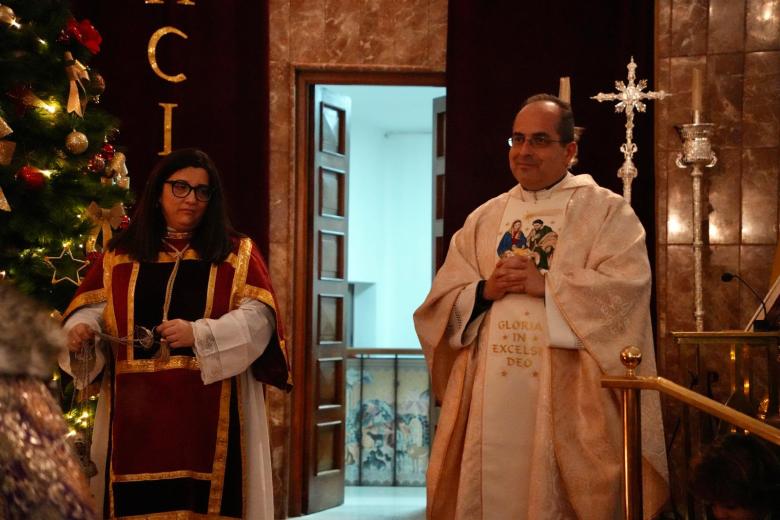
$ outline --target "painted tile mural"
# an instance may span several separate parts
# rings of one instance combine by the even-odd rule
[[[347,398],[346,483],[350,485],[403,486],[424,486],[430,448],[429,407],[430,395],[428,374],[424,359],[420,358],[367,358],[350,360],[347,369]]]

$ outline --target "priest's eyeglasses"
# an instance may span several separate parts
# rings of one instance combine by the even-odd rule
[[[551,139],[548,135],[543,133],[527,136],[521,133],[515,133],[507,141],[509,147],[521,147],[526,141],[533,149],[539,149],[548,147],[552,143],[559,143],[562,141]]]
[[[178,198],[185,198],[193,191],[195,192],[195,196],[198,201],[207,202],[210,200],[213,190],[209,185],[201,184],[193,186],[182,180],[175,180],[171,181],[164,181],[164,184],[170,184],[173,195]]]

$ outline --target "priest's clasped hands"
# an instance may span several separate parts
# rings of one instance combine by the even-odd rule
[[[542,298],[545,294],[545,279],[542,273],[538,270],[532,257],[526,256],[510,256],[499,260],[493,272],[485,283],[482,296],[488,300],[497,300],[509,293],[527,294],[531,296]]]

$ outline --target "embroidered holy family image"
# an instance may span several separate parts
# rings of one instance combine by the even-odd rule
[[[497,254],[501,259],[513,255],[532,257],[538,269],[543,270],[549,270],[558,239],[558,233],[550,226],[555,224],[551,221],[549,226],[542,218],[527,219],[514,219],[501,237],[497,247]],[[524,222],[530,221],[530,225],[524,226]]]

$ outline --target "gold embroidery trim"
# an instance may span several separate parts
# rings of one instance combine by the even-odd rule
[[[197,358],[189,356],[171,356],[167,362],[163,362],[158,359],[147,359],[127,361],[118,361],[116,368],[116,373],[144,373],[175,369],[184,369],[196,371],[200,371],[200,364]]]
[[[106,301],[106,293],[104,289],[97,289],[85,292],[75,297],[68,306],[62,317],[67,318],[71,313],[80,307]]]
[[[126,334],[129,340],[126,344],[126,358],[129,362],[134,360],[133,340],[134,338],[134,303],[136,286],[140,268],[140,263],[134,261],[128,286],[127,303],[127,330]]]
[[[225,262],[231,265],[235,269],[237,264],[238,258],[235,253],[231,252],[230,252],[224,262]]]
[[[267,305],[276,312],[277,311],[274,300],[269,290],[246,284],[245,285],[241,295],[243,297],[258,300]]]
[[[219,515],[208,514],[204,514],[188,511],[171,511],[169,512],[155,513],[144,515],[125,516],[121,518],[127,519],[148,520],[146,519],[175,520],[213,519],[222,520],[236,520],[232,517],[227,517]]]
[[[238,307],[240,303],[240,299],[242,295],[248,271],[249,262],[252,246],[250,238],[241,238],[237,261],[235,266],[235,270],[230,297],[230,310],[234,309]]]
[[[212,313],[214,297],[218,267],[217,264],[211,264],[209,272],[209,276],[207,289],[206,306],[204,312],[204,318],[210,318]]]
[[[218,513],[220,510],[223,491],[226,463],[229,428],[231,386],[230,385],[230,378],[222,380],[221,389],[220,409],[211,479],[211,483],[208,510],[210,514]],[[242,471],[246,470],[242,466]]]
[[[104,256],[103,270],[103,283],[107,298],[107,304],[104,313],[104,321],[107,332],[112,335],[118,335],[118,328],[116,319],[114,301],[112,288],[113,270],[117,264],[115,255],[110,252]],[[113,348],[110,348],[111,355],[113,358]]]
[[[118,475],[114,475],[114,482],[131,482],[157,480],[161,480],[181,478],[190,478],[198,480],[210,480],[212,474],[187,470],[179,470],[178,471],[151,473],[145,473]]]

